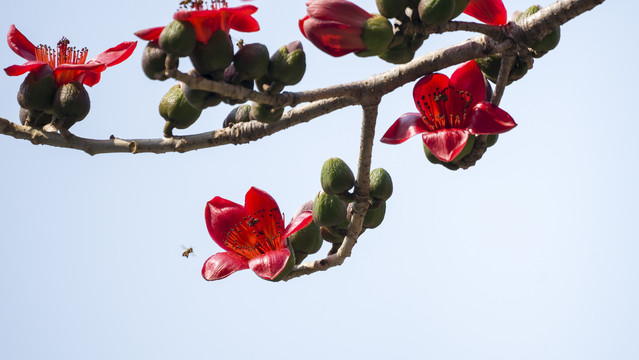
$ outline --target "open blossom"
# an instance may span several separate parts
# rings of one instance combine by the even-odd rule
[[[307,11],[308,15],[299,21],[299,27],[303,35],[317,47],[321,50],[333,56],[337,57],[345,55],[352,52],[356,52],[366,50],[366,46],[361,38],[363,32],[362,27],[365,21],[372,17],[372,15],[351,2],[344,0],[312,0],[307,3]]]
[[[244,206],[220,197],[215,197],[206,204],[205,217],[208,230],[211,237],[225,251],[213,255],[205,261],[202,271],[203,277],[207,280],[217,280],[222,279],[237,271],[251,268],[258,276],[267,280],[279,280],[294,263],[294,257],[289,250],[287,237],[302,229],[312,221],[312,215],[310,211],[303,212],[298,215],[284,228],[284,219],[275,200],[268,193],[253,187],[246,193]]]
[[[464,13],[477,19],[487,24],[494,25],[502,25],[507,23],[507,12],[503,3],[502,0],[470,0],[470,1],[464,11]]]
[[[186,21],[191,23],[194,27],[196,36],[196,40],[202,43],[207,43],[213,33],[221,29],[227,33],[232,29],[242,32],[255,32],[260,30],[257,20],[251,16],[257,11],[257,7],[250,5],[246,5],[230,8],[226,6],[226,2],[213,2],[209,9],[205,9],[202,1],[198,2],[197,1],[190,4],[191,9],[180,9],[173,16],[174,20]],[[165,26],[140,30],[134,34],[144,40],[156,42]]]
[[[435,157],[444,162],[450,162],[462,151],[471,135],[486,135],[504,133],[517,125],[510,115],[498,107],[486,101],[486,91],[483,75],[474,60],[466,63],[455,71],[451,77],[438,73],[430,74],[418,81],[414,88],[413,93],[414,100],[419,113],[407,113],[401,116],[387,131],[382,138],[382,142],[390,144],[400,144],[415,135],[422,134],[422,140]]]
[[[127,59],[135,49],[137,42],[124,42],[106,51],[87,61],[88,50],[84,48],[78,50],[73,47],[69,47],[69,41],[65,38],[59,41],[56,49],[43,45],[34,46],[14,25],[11,25],[7,38],[8,45],[16,54],[28,61],[23,64],[10,66],[4,69],[9,76],[18,76],[28,72],[38,72],[47,67],[52,70],[55,81],[58,86],[74,81],[78,81],[91,87],[100,81],[101,73],[108,67],[116,65]]]

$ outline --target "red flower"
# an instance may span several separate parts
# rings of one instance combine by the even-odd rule
[[[494,25],[502,25],[507,23],[507,12],[503,3],[502,0],[471,0],[465,9],[464,13],[477,19],[487,24]]]
[[[462,151],[470,135],[483,135],[503,133],[513,128],[516,124],[510,115],[496,106],[486,101],[486,90],[483,76],[475,61],[469,61],[455,71],[450,79],[445,75],[436,73],[428,75],[418,81],[413,90],[413,96],[419,113],[407,113],[401,116],[387,131],[382,138],[382,142],[390,144],[400,144],[415,135],[422,134],[423,142],[438,159],[445,162],[450,162]]]
[[[226,251],[212,255],[205,262],[202,271],[203,277],[208,281],[222,279],[237,271],[250,268],[260,277],[269,280],[276,280],[288,266],[293,264],[294,260],[288,246],[287,237],[303,228],[312,221],[312,215],[310,211],[303,212],[293,219],[287,227],[283,227],[284,219],[275,200],[268,193],[253,187],[245,195],[245,207],[217,196],[208,202],[205,211],[205,216],[209,233],[213,240]]]
[[[374,16],[352,3],[345,0],[312,0],[307,3],[307,16],[299,21],[299,26],[303,35],[321,50],[333,56],[337,57],[367,49],[361,38],[362,32],[362,26],[366,20]]]
[[[224,1],[218,9],[218,2],[214,2],[211,9],[204,9],[202,2],[194,2],[190,4],[193,10],[182,9],[178,10],[173,16],[174,20],[188,21],[194,26],[196,35],[196,40],[202,43],[207,43],[212,34],[221,29],[227,33],[232,29],[243,32],[254,32],[259,31],[259,23],[251,15],[257,11],[257,7],[250,5],[245,5],[229,9]],[[135,35],[144,40],[151,41],[157,41],[164,27],[155,27],[136,32]]]
[[[16,54],[29,61],[21,65],[14,65],[4,69],[8,76],[17,76],[29,72],[37,72],[47,66],[53,71],[53,75],[58,86],[74,81],[78,81],[91,87],[100,81],[102,71],[111,66],[116,65],[127,59],[135,49],[137,42],[124,42],[98,55],[93,59],[86,61],[88,50],[84,48],[80,50],[68,46],[69,42],[65,37],[59,41],[56,49],[43,45],[35,46],[21,33],[17,30],[15,26],[11,25],[7,38],[9,46]]]

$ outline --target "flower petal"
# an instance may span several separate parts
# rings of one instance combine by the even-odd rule
[[[35,52],[36,48],[22,33],[18,31],[15,25],[11,25],[7,37],[7,41],[9,46],[16,54],[29,61],[35,61],[36,57]]]
[[[291,221],[287,226],[281,236],[282,241],[286,241],[287,237],[300,230],[307,226],[313,219],[312,215],[312,211],[303,211],[291,220]]]
[[[205,212],[205,217],[207,228],[211,237],[219,246],[228,251],[232,251],[230,248],[224,245],[225,239],[230,230],[237,224],[241,222],[247,215],[246,209],[243,206],[220,197],[216,197],[206,203]]]
[[[161,27],[157,27],[146,29],[140,30],[134,33],[138,37],[143,40],[152,41],[156,41],[158,40],[160,35],[164,28],[164,26],[159,26]]]
[[[307,3],[307,13],[312,18],[323,20],[327,20],[360,28],[365,21],[372,16],[371,14],[353,3],[345,0],[312,0]]]
[[[429,131],[426,128],[421,116],[419,113],[406,113],[399,118],[386,132],[381,139],[381,142],[388,144],[399,144],[418,134]]]
[[[417,108],[420,113],[425,116],[428,117],[434,114],[436,115],[440,113],[441,109],[433,103],[432,95],[450,86],[450,79],[445,75],[436,73],[425,76],[417,82],[413,90],[413,97]],[[424,113],[429,107],[432,114]],[[453,102],[446,102],[448,107]]]
[[[251,187],[245,196],[245,207],[247,215],[254,215],[258,213],[262,214],[261,216],[269,217],[266,221],[273,221],[276,227],[275,231],[281,233],[284,227],[283,220],[279,207],[275,200],[269,194],[262,190],[254,187]]]
[[[450,162],[462,151],[468,139],[469,133],[467,130],[455,129],[446,129],[435,132],[423,133],[422,138],[424,143],[435,157],[444,162]]]
[[[302,24],[303,28],[303,33],[317,48],[330,55],[335,57],[339,57],[350,53],[365,50],[366,46],[361,39],[362,32],[361,27],[355,28],[351,28],[337,22],[313,18],[309,18]]]
[[[226,252],[221,252],[213,255],[207,259],[202,268],[202,276],[209,281],[217,280],[225,278],[235,272],[249,268],[248,261],[243,257],[234,253]]]
[[[455,70],[450,79],[450,83],[458,90],[468,91],[472,95],[473,101],[470,106],[474,106],[478,102],[486,101],[486,86],[484,81],[484,77],[479,67],[475,61],[471,60]]]
[[[87,72],[100,72],[104,71],[108,67],[102,63],[95,63],[77,64],[63,64],[56,67],[53,71],[53,75],[55,79],[58,86],[75,81],[79,81],[84,83],[84,77]]]
[[[207,43],[213,33],[221,28],[220,21],[221,18],[220,13],[217,9],[203,10],[190,10],[182,9],[177,11],[174,15],[174,20],[187,21],[193,25],[195,32],[197,41],[203,43]]]
[[[494,25],[502,25],[507,23],[507,12],[503,3],[502,0],[471,0],[464,11],[464,13],[477,19],[487,24]]]
[[[87,63],[91,63],[95,62],[100,63],[104,63],[108,67],[116,65],[122,62],[128,58],[136,48],[137,42],[135,41],[128,41],[120,43],[116,46],[106,50],[87,62]]]
[[[221,8],[220,11],[222,18],[221,26],[227,33],[229,29],[232,29],[243,32],[255,32],[260,30],[259,24],[256,19],[251,16],[254,13],[259,9],[252,5],[242,5],[242,6],[231,8]]]
[[[488,102],[482,102],[475,105],[468,128],[470,133],[479,135],[498,134],[508,131],[517,125],[512,117],[508,113],[496,106]]]
[[[291,255],[288,248],[285,248],[265,253],[249,260],[248,263],[249,268],[255,272],[260,277],[267,280],[274,280],[287,266]]]
[[[27,72],[31,72],[40,70],[43,66],[49,66],[48,63],[43,62],[39,61],[30,61],[21,65],[13,65],[8,67],[4,69],[7,75],[12,76],[18,76],[23,74]]]

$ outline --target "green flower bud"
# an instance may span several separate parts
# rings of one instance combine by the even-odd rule
[[[355,182],[354,174],[350,168],[342,159],[334,157],[327,160],[324,163],[321,170],[321,186],[325,193],[331,195],[337,195],[348,191],[354,186]]]
[[[376,4],[381,15],[387,18],[404,19],[406,19],[405,11],[409,4],[409,0],[376,0]]]
[[[166,67],[165,63],[168,54],[160,48],[158,44],[150,41],[145,48],[142,57],[142,66],[144,74],[149,78],[153,80],[165,80],[169,77],[165,73]],[[172,57],[172,67],[177,68],[179,61],[179,57]]]
[[[487,147],[490,147],[496,144],[498,140],[499,136],[498,134],[492,134],[487,136]]]
[[[390,49],[383,53],[379,55],[380,58],[390,63],[395,64],[402,64],[410,62],[415,56],[415,51],[410,50],[406,47],[395,47],[397,48]]]
[[[475,60],[478,65],[486,78],[494,83],[498,82],[497,81],[501,65],[501,59],[502,59],[500,55],[493,55],[483,58],[479,58]],[[510,72],[509,77],[507,84],[520,79],[527,73],[528,69],[525,63],[521,62],[517,55],[513,67]]]
[[[173,128],[184,129],[192,125],[199,117],[201,113],[201,109],[199,109],[190,104],[186,99],[181,84],[177,84],[170,89],[163,97],[159,105],[159,109],[160,115],[167,121],[165,128],[164,135],[167,137],[173,137],[172,132]]]
[[[56,118],[62,121],[62,128],[69,129],[74,123],[83,119],[88,115],[90,108],[90,100],[89,95],[82,83],[75,81],[61,85],[58,89],[54,97],[53,108],[54,114]]]
[[[344,239],[344,235],[342,235],[336,230],[325,227],[321,226],[323,227],[320,227],[320,234],[323,239],[328,242],[334,244],[340,244],[342,243]]]
[[[366,213],[362,227],[371,229],[375,228],[381,224],[384,218],[386,209],[386,203],[384,200],[379,207],[375,208],[369,208]]]
[[[223,123],[223,127],[229,127],[237,123],[244,122],[248,122],[251,120],[250,117],[251,106],[247,104],[241,105],[235,108],[228,114]]]
[[[306,67],[306,61],[304,52],[300,41],[295,41],[279,49],[271,56],[268,68],[268,75],[272,80],[285,85],[293,85],[299,83],[303,77]]]
[[[47,66],[43,66],[38,72],[30,72],[26,77],[20,87],[17,96],[17,100],[21,107],[26,109],[44,111],[51,110],[53,106],[54,96],[58,90],[51,68]]]
[[[263,123],[267,123],[268,124],[273,123],[281,119],[284,109],[282,108],[276,109],[269,105],[261,104],[253,102],[251,106],[251,110],[250,114],[252,118]]]
[[[320,235],[320,230],[319,226],[312,222],[304,228],[296,232],[288,237],[288,241],[297,254],[297,252],[308,254],[313,254],[319,251],[322,245],[322,239]]]
[[[429,150],[425,144],[423,144],[423,147],[425,155],[429,162],[443,166],[450,170],[458,170],[459,166],[451,162],[447,163],[443,162],[433,155],[431,151]]]
[[[185,99],[194,107],[200,109],[206,109],[204,108],[215,106],[221,103],[222,97],[215,93],[204,90],[196,90],[184,85],[183,91]]]
[[[36,110],[29,110],[24,108],[20,108],[19,117],[21,124],[33,127],[40,128],[52,122],[53,120],[53,115],[48,113]]]
[[[555,48],[558,44],[560,40],[560,28],[558,28],[537,42],[532,45],[531,48],[536,51],[541,55],[542,55]],[[523,12],[518,15],[514,21],[518,22],[538,12],[542,8],[538,5],[533,5]]]
[[[168,53],[177,55],[177,56],[182,57],[189,56],[194,50],[196,43],[196,37],[195,30],[192,24],[186,21],[174,20],[163,29],[159,37],[159,46]]]
[[[450,19],[451,20],[455,18],[461,14],[466,8],[470,1],[471,0],[454,0],[455,6],[452,15]]]
[[[233,44],[228,34],[224,31],[220,29],[213,34],[206,44],[197,42],[193,51],[190,55],[190,59],[197,72],[201,74],[208,74],[216,71],[223,70],[229,66],[233,60]]]
[[[369,194],[372,199],[386,200],[390,198],[393,192],[393,184],[392,179],[390,175],[384,168],[378,168],[373,170],[370,174],[370,189]]]
[[[312,210],[314,222],[319,226],[330,227],[338,225],[346,219],[346,204],[335,195],[329,195],[321,191],[316,197],[314,201]]]
[[[269,56],[268,49],[263,44],[257,43],[245,45],[238,50],[233,59],[233,63],[236,70],[251,79],[256,79],[261,77],[267,73],[269,62]]]
[[[385,16],[375,15],[365,21],[362,26],[362,33],[361,38],[367,49],[356,53],[356,55],[362,57],[379,55],[385,52],[388,48],[393,38],[393,27]]]
[[[453,162],[458,161],[462,159],[469,154],[472,150],[473,149],[476,138],[476,136],[474,135],[469,135],[466,143],[464,147],[460,153],[451,161]]]
[[[297,265],[301,264],[308,255],[309,254],[305,253],[296,251],[294,252],[295,258],[295,265]]]
[[[421,21],[428,25],[441,25],[450,21],[456,8],[456,3],[452,0],[420,0],[418,7],[418,11]]]

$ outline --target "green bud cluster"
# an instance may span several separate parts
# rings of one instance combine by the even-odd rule
[[[214,81],[221,81],[253,90],[257,84],[258,91],[270,94],[276,94],[282,91],[286,85],[293,85],[301,81],[306,69],[305,54],[299,41],[283,46],[270,56],[267,47],[260,43],[244,44],[241,39],[236,52],[228,34],[222,30],[216,31],[205,44],[196,40],[194,27],[188,22],[175,20],[164,28],[157,42],[149,42],[142,56],[142,67],[146,76],[154,80],[164,80],[168,78],[168,70],[177,68],[180,57],[189,57],[194,68],[190,74]],[[160,110],[161,115],[167,122],[164,132],[165,136],[171,136],[174,128],[183,129],[193,124],[205,108],[215,106],[223,102],[234,105],[242,101],[204,90],[192,89],[184,84],[179,84],[179,91],[174,86],[161,101]],[[284,109],[262,104],[254,103],[242,107],[241,112],[236,108],[225,119],[224,126],[252,120],[268,123],[276,122],[281,118]]]
[[[540,40],[530,46],[533,51],[533,56],[538,58],[544,55],[551,50],[555,48],[558,44],[560,40],[560,28],[558,28]],[[538,5],[533,5],[523,12],[518,14],[515,18],[515,22],[520,22],[532,15],[538,12],[542,8]]]
[[[345,237],[352,215],[355,197],[351,190],[355,184],[355,178],[352,171],[344,161],[338,158],[330,158],[323,164],[320,177],[322,190],[314,199],[312,209],[314,223],[319,226],[319,235],[326,241],[335,245],[333,251],[337,249]],[[392,179],[386,170],[380,168],[372,171],[370,175],[369,207],[364,219],[362,232],[379,226],[384,219],[386,208],[386,202],[392,194],[393,190]]]
[[[91,107],[91,101],[88,93],[81,82],[75,81],[58,86],[53,77],[53,72],[50,67],[45,66],[39,71],[29,73],[20,86],[18,93],[18,104],[20,104],[20,121],[25,125],[40,128],[53,122],[57,129],[68,129],[74,124],[87,116]]]

